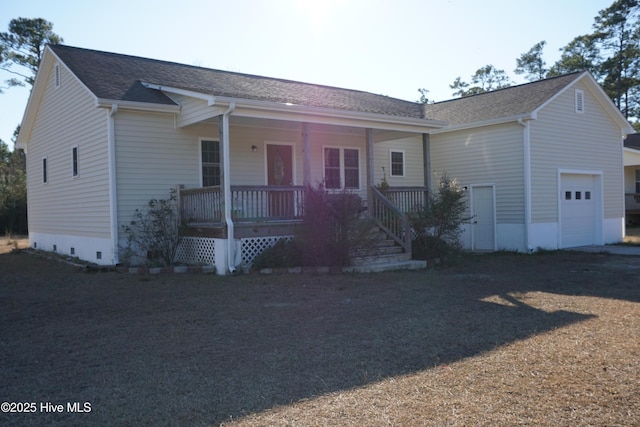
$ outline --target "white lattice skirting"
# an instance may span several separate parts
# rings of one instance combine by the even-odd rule
[[[252,265],[254,258],[267,248],[274,246],[279,240],[291,240],[294,236],[272,236],[270,237],[265,237],[247,238],[241,239],[241,257],[243,265]]]
[[[216,239],[211,238],[193,237],[184,237],[181,242],[178,248],[175,259],[176,262],[194,265],[216,265]],[[268,248],[273,246],[280,240],[291,240],[294,236],[272,236],[266,237],[245,238],[240,240],[241,260],[242,265],[251,265],[255,257]],[[226,251],[227,245],[223,243],[218,250]],[[225,242],[222,240],[218,240],[218,243]]]
[[[211,238],[189,237],[184,237],[179,246],[175,258],[176,262],[188,264],[211,265],[215,265],[215,239]]]

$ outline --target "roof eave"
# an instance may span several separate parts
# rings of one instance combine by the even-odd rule
[[[176,114],[180,113],[181,109],[180,105],[174,105],[153,103],[112,99],[100,98],[96,98],[96,107],[101,108],[111,108],[114,104],[118,106],[118,109],[153,112],[160,113]]]
[[[514,122],[524,121],[529,120],[537,120],[537,113],[525,113],[522,114],[506,117],[497,118],[488,120],[480,121],[476,122],[453,125],[440,129],[434,130],[431,134],[439,134],[448,132],[464,130],[472,128],[484,127],[488,126],[497,125]]]
[[[56,57],[54,52],[47,45],[42,55],[42,60],[31,91],[28,98],[27,105],[23,114],[20,127],[20,131],[17,137],[15,145],[17,149],[27,150],[28,142],[30,139],[31,130],[35,117],[37,108],[36,104],[39,104],[44,92],[47,83],[45,77],[41,77],[46,71],[52,67]]]
[[[146,87],[164,92],[186,96],[207,101],[207,106],[236,104],[234,115],[255,118],[264,118],[283,119],[302,122],[311,121],[326,124],[343,124],[349,121],[352,126],[358,123],[363,127],[368,127],[384,129],[407,130],[414,132],[424,132],[443,127],[448,123],[442,121],[376,113],[318,107],[296,104],[233,97],[217,96],[200,92],[145,82],[140,82]]]
[[[442,121],[376,113],[318,107],[295,104],[256,100],[225,97],[216,97],[215,102],[225,104],[236,103],[236,109],[233,115],[241,115],[247,117],[280,119],[303,122],[310,122],[328,124],[347,125],[380,129],[406,130],[413,132],[427,132],[444,127],[447,123]]]

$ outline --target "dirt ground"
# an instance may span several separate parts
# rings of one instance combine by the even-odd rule
[[[131,425],[257,425],[405,425],[450,426],[488,425],[619,426],[640,425],[640,258],[580,253],[465,255],[451,258],[446,266],[428,270],[361,275],[256,275],[225,277],[206,275],[134,275],[111,272],[87,272],[63,263],[20,251],[0,254],[0,401],[9,403],[0,414],[0,425]]]

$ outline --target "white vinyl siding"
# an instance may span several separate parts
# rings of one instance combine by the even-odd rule
[[[457,180],[459,185],[480,184],[495,184],[496,210],[496,223],[524,224],[524,214],[523,127],[516,123],[488,126],[476,129],[431,135],[431,162],[433,173],[433,187],[437,186],[440,176],[445,173],[451,178]]]
[[[424,158],[422,144],[422,135],[416,135],[415,137],[379,142],[374,143],[374,185],[381,183],[384,174],[389,185],[394,186],[424,186]],[[391,151],[399,151],[404,153],[404,176],[393,176],[391,173]]]
[[[620,130],[586,87],[578,87],[584,91],[584,114],[575,114],[575,92],[571,90],[566,91],[539,112],[537,120],[531,121],[531,161],[532,223],[558,222],[558,169],[582,171],[601,171],[603,175],[603,192],[604,218],[623,218],[623,197],[622,146]]]
[[[104,109],[96,108],[94,99],[78,81],[63,66],[59,66],[57,80],[64,83],[56,89],[56,67],[52,66],[45,77],[47,81],[30,137],[27,156],[28,203],[30,232],[103,238],[110,238],[107,145],[107,113]],[[71,148],[78,145],[82,146],[83,175],[74,178],[70,170]],[[47,163],[47,184],[43,185],[43,158]],[[69,250],[58,245],[58,249],[64,252]]]
[[[142,209],[151,198],[167,198],[171,190],[180,184],[189,187],[200,187],[199,136],[209,136],[196,127],[189,132],[175,129],[173,116],[169,114],[158,114],[120,110],[115,117],[117,180],[118,210],[119,228],[131,221],[135,209]],[[208,135],[217,135],[214,131]]]
[[[178,128],[182,128],[183,126],[201,122],[214,117],[219,113],[219,109],[215,107],[209,106],[207,101],[182,95],[167,93],[165,94],[180,105],[180,113],[177,117],[176,124]]]

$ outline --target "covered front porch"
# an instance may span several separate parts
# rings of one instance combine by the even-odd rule
[[[220,261],[215,258],[216,245],[221,251],[228,251],[229,229],[233,229],[234,250],[236,257],[232,263],[236,265],[251,265],[253,258],[266,248],[273,245],[279,240],[292,238],[305,213],[305,198],[308,190],[308,186],[230,186],[231,194],[231,219],[225,220],[222,188],[218,186],[188,189],[178,188],[178,202],[183,244],[179,255],[182,261],[190,263],[203,263],[219,265]],[[425,186],[415,187],[390,187],[382,191],[377,188],[373,189],[362,214],[372,218],[379,229],[400,248],[406,259],[411,259],[411,235],[408,215],[426,204],[428,197],[428,190]]]
[[[322,186],[329,194],[347,192],[360,196],[364,202],[363,214],[375,218],[380,229],[402,248],[403,253],[411,258],[411,244],[407,214],[426,203],[431,179],[429,160],[429,130],[442,126],[440,122],[408,117],[390,119],[387,115],[345,111],[323,111],[300,106],[259,102],[208,102],[188,103],[183,93],[175,93],[175,98],[184,101],[181,112],[176,119],[176,127],[186,133],[198,136],[197,154],[199,162],[197,182],[187,179],[178,187],[182,243],[177,259],[186,263],[215,264],[220,275],[234,272],[238,266],[250,265],[256,255],[279,240],[293,236],[304,215],[305,195],[308,188]]]

